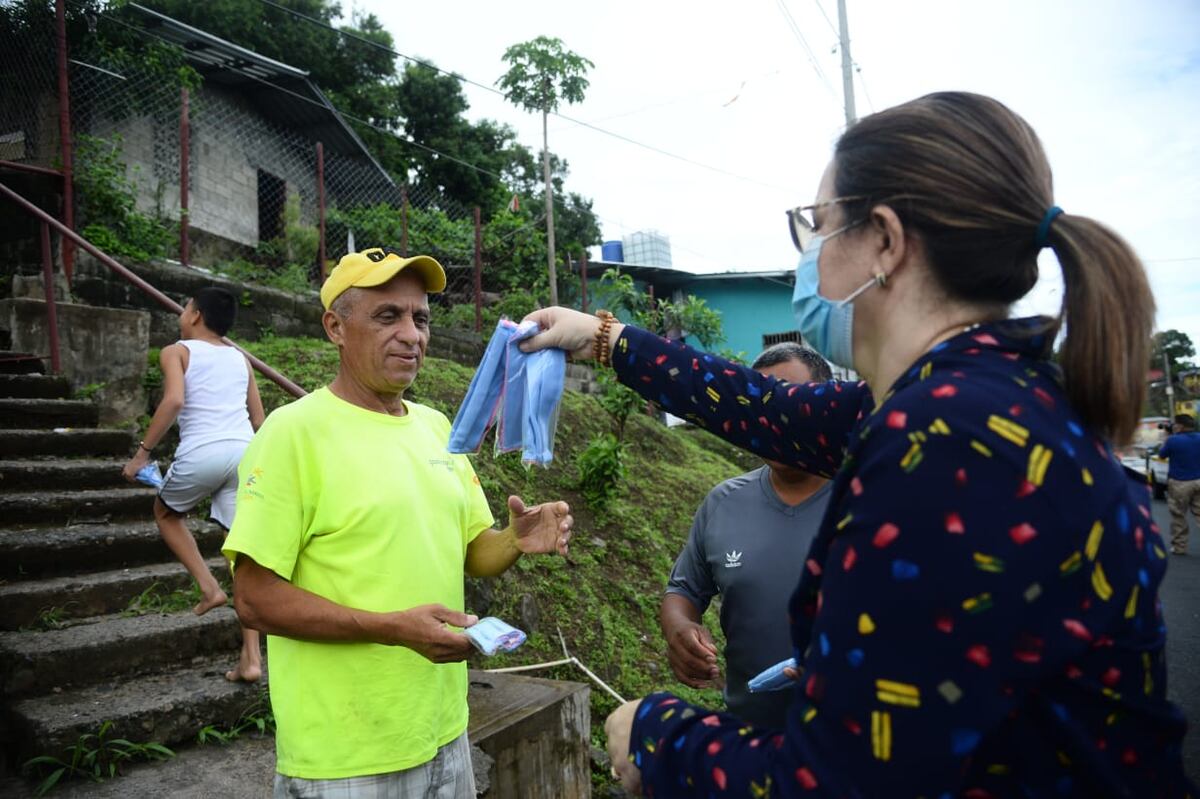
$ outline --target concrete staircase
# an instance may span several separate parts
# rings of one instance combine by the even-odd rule
[[[114,723],[109,737],[174,745],[194,740],[203,725],[232,726],[259,698],[261,688],[227,683],[222,674],[235,663],[240,632],[232,608],[219,608],[199,618],[186,609],[177,612],[136,614],[130,603],[144,611],[147,591],[163,595],[192,587],[191,579],[160,539],[152,519],[153,489],[128,485],[119,472],[136,441],[128,431],[97,428],[97,410],[92,403],[68,398],[70,387],[65,379],[36,373],[0,374],[0,693],[4,698],[0,723],[0,775],[15,773],[23,761],[39,753],[63,757],[63,750],[107,721]],[[223,532],[213,524],[192,525],[202,551],[220,576],[224,567],[218,555]],[[27,370],[28,362],[0,358],[0,368]]]

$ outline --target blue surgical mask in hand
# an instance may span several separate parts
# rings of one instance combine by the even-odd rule
[[[500,320],[454,421],[448,448],[451,453],[477,452],[488,429],[499,419],[497,450],[501,452],[520,450],[525,463],[549,464],[553,458],[553,440],[565,377],[566,353],[558,349],[547,349],[532,353],[522,353],[517,344],[540,331],[536,323],[529,322],[518,325],[508,320]]]
[[[768,668],[747,682],[747,690],[752,693],[757,693],[783,690],[793,685],[794,681],[783,672],[786,668],[796,669],[797,665],[795,658],[788,658]]]
[[[509,652],[513,651],[526,641],[527,635],[520,630],[495,617],[483,617],[476,624],[464,630],[474,646],[485,655],[492,656],[498,651]]]
[[[135,475],[135,479],[139,482],[155,488],[160,488],[164,481],[159,467],[157,463],[152,461],[143,466]]]

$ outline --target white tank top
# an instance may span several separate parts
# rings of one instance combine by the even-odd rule
[[[234,347],[214,345],[200,340],[182,340],[178,342],[189,350],[189,361],[184,375],[185,385],[185,399],[183,408],[178,417],[181,440],[174,457],[179,458],[197,447],[220,441],[249,442],[253,435],[246,404],[249,376],[245,357]]]

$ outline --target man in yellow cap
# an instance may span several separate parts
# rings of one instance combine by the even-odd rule
[[[429,336],[428,293],[445,289],[442,266],[428,255],[405,258],[390,250],[374,249],[344,256],[321,288],[324,330],[339,350],[340,369],[330,385],[272,413],[247,449],[240,466],[237,514],[223,550],[235,568],[235,605],[243,624],[267,633],[271,697],[277,728],[276,797],[347,797],[419,796],[473,799],[475,792],[467,739],[467,636],[458,629],[476,623],[464,610],[463,577],[499,575],[525,553],[566,553],[573,521],[565,502],[553,502],[527,508],[519,497],[508,497],[509,526],[499,531],[467,457],[446,452],[450,423],[441,413],[403,398],[421,368]]]

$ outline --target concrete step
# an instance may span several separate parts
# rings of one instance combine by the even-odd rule
[[[41,357],[28,353],[5,350],[0,350],[0,373],[11,374],[23,374],[42,373],[46,370]]]
[[[10,702],[13,739],[19,749],[15,763],[40,753],[59,756],[82,735],[97,732],[106,721],[113,724],[107,735],[108,739],[122,738],[135,742],[157,742],[169,746],[194,740],[200,728],[212,724],[227,728],[248,713],[262,712],[267,708],[261,685],[228,682],[223,675],[234,663],[233,653],[130,680],[120,677],[90,686]]]
[[[0,451],[9,458],[57,456],[74,457],[91,456],[114,457],[127,457],[131,455],[136,444],[136,439],[131,431],[112,429],[65,429],[59,432],[45,429],[4,429],[0,426]]]
[[[121,487],[106,489],[0,493],[0,517],[7,526],[101,523],[122,519],[144,519],[151,516],[156,489],[147,487]]]
[[[12,429],[20,429],[94,427],[98,422],[98,407],[90,400],[31,398],[0,398],[0,426]]]
[[[0,374],[0,397],[53,398],[67,398],[71,392],[70,382],[66,378],[61,376],[38,374]]]
[[[39,580],[22,581],[0,585],[0,630],[15,630],[36,624],[47,618],[58,620],[77,619],[124,611],[133,599],[157,583],[162,591],[186,590],[192,586],[192,579],[181,564],[173,562]],[[220,578],[229,576],[224,558],[214,558],[207,561],[209,568]]]
[[[127,461],[121,459],[28,459],[24,460],[0,460],[0,492],[19,491],[33,491],[50,488],[61,490],[69,488],[91,489],[96,488],[122,488],[145,487],[140,484],[133,484],[126,482],[120,471]]]
[[[23,529],[0,529],[0,579],[25,579],[99,570],[117,569],[162,562],[172,557],[152,520],[125,524],[84,524],[67,527],[31,527]],[[189,526],[204,557],[218,557],[225,532],[218,526],[209,522],[190,521]]]
[[[234,609],[227,606],[214,609],[200,617],[187,610],[168,614],[152,614],[140,616],[108,616],[60,630],[0,633],[0,690],[9,699],[47,693],[57,689],[93,684],[116,676],[133,677],[188,663],[194,659],[221,655],[229,657],[231,666],[235,661],[240,642],[239,627]]]

